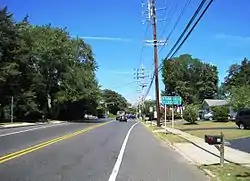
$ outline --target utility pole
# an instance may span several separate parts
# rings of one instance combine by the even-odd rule
[[[141,108],[143,108],[144,104],[144,90],[147,86],[147,83],[146,78],[148,78],[149,77],[147,69],[142,65],[141,66],[141,67],[137,69],[135,69],[135,74],[134,72],[135,77],[134,78],[136,79],[137,83],[137,87],[138,99],[138,103],[141,104]],[[140,109],[140,104],[139,106],[139,111]]]
[[[157,120],[157,126],[160,127],[160,107],[159,92],[159,88],[158,71],[158,50],[157,46],[158,42],[157,39],[157,35],[156,18],[156,13],[155,0],[152,0],[151,4],[152,12],[152,17],[153,33],[154,51],[154,56],[155,72],[154,70],[155,76],[155,86],[156,102]]]

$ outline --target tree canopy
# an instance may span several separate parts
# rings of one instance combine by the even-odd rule
[[[222,87],[224,95],[226,95],[229,100],[229,101],[234,109],[237,110],[241,108],[250,108],[250,61],[246,58],[244,58],[241,62],[240,64],[232,64],[227,72],[224,83],[223,82]]]
[[[9,114],[9,110],[12,96],[14,99],[14,114],[16,119],[34,119],[44,115],[48,117],[55,118],[76,119],[86,113],[90,113],[95,114],[100,95],[99,87],[95,73],[97,66],[91,47],[79,38],[72,38],[65,28],[54,27],[48,24],[40,26],[30,24],[27,16],[20,22],[14,22],[12,14],[8,12],[7,8],[0,9],[0,111],[1,119],[6,119]]]
[[[164,59],[164,65],[162,73],[163,78],[163,82],[165,86],[164,95],[177,95],[181,96],[185,103],[199,103],[206,99],[212,99],[217,97],[218,89],[218,71],[216,66],[205,63],[198,59],[194,58],[188,54],[184,54],[170,60]]]
[[[102,91],[102,96],[104,103],[105,105],[106,103],[107,108],[110,113],[114,114],[118,113],[116,112],[120,110],[126,111],[129,105],[126,99],[120,94],[114,91],[109,89],[106,89]]]
[[[241,62],[241,64],[232,64],[227,72],[227,77],[226,75],[225,80],[223,84],[224,91],[229,92],[227,91],[231,92],[230,91],[233,87],[237,87],[241,86],[250,85],[250,61],[246,58],[244,58]]]

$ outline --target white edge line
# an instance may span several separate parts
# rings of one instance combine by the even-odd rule
[[[126,146],[126,145],[128,141],[129,136],[132,130],[136,125],[137,123],[138,125],[138,122],[136,123],[133,125],[132,125],[127,134],[122,145],[121,149],[113,169],[108,181],[115,181],[120,168],[120,167],[124,153]]]
[[[30,129],[20,131],[9,133],[4,134],[0,135],[0,137],[3,137],[12,135],[21,133],[35,130],[40,129],[51,127],[62,125],[66,124],[68,123],[58,123],[60,124],[55,124],[46,126],[42,126]]]

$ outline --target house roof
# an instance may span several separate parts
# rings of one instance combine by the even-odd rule
[[[205,101],[208,105],[208,106],[212,107],[210,106],[221,106],[226,105],[229,103],[225,100],[213,99],[204,99],[203,104]]]

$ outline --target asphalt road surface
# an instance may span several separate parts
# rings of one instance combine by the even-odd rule
[[[114,122],[103,122],[101,123],[72,123],[27,131],[0,137],[0,180],[5,181],[106,181],[183,181],[202,181],[208,179],[202,172],[190,164],[178,153],[174,151],[165,144],[156,138],[142,125],[136,121],[122,122],[112,121]],[[62,136],[66,134],[70,136]]]
[[[240,150],[245,152],[250,153],[250,138],[242,138],[240,139],[231,140],[230,143],[231,143],[230,147]]]

